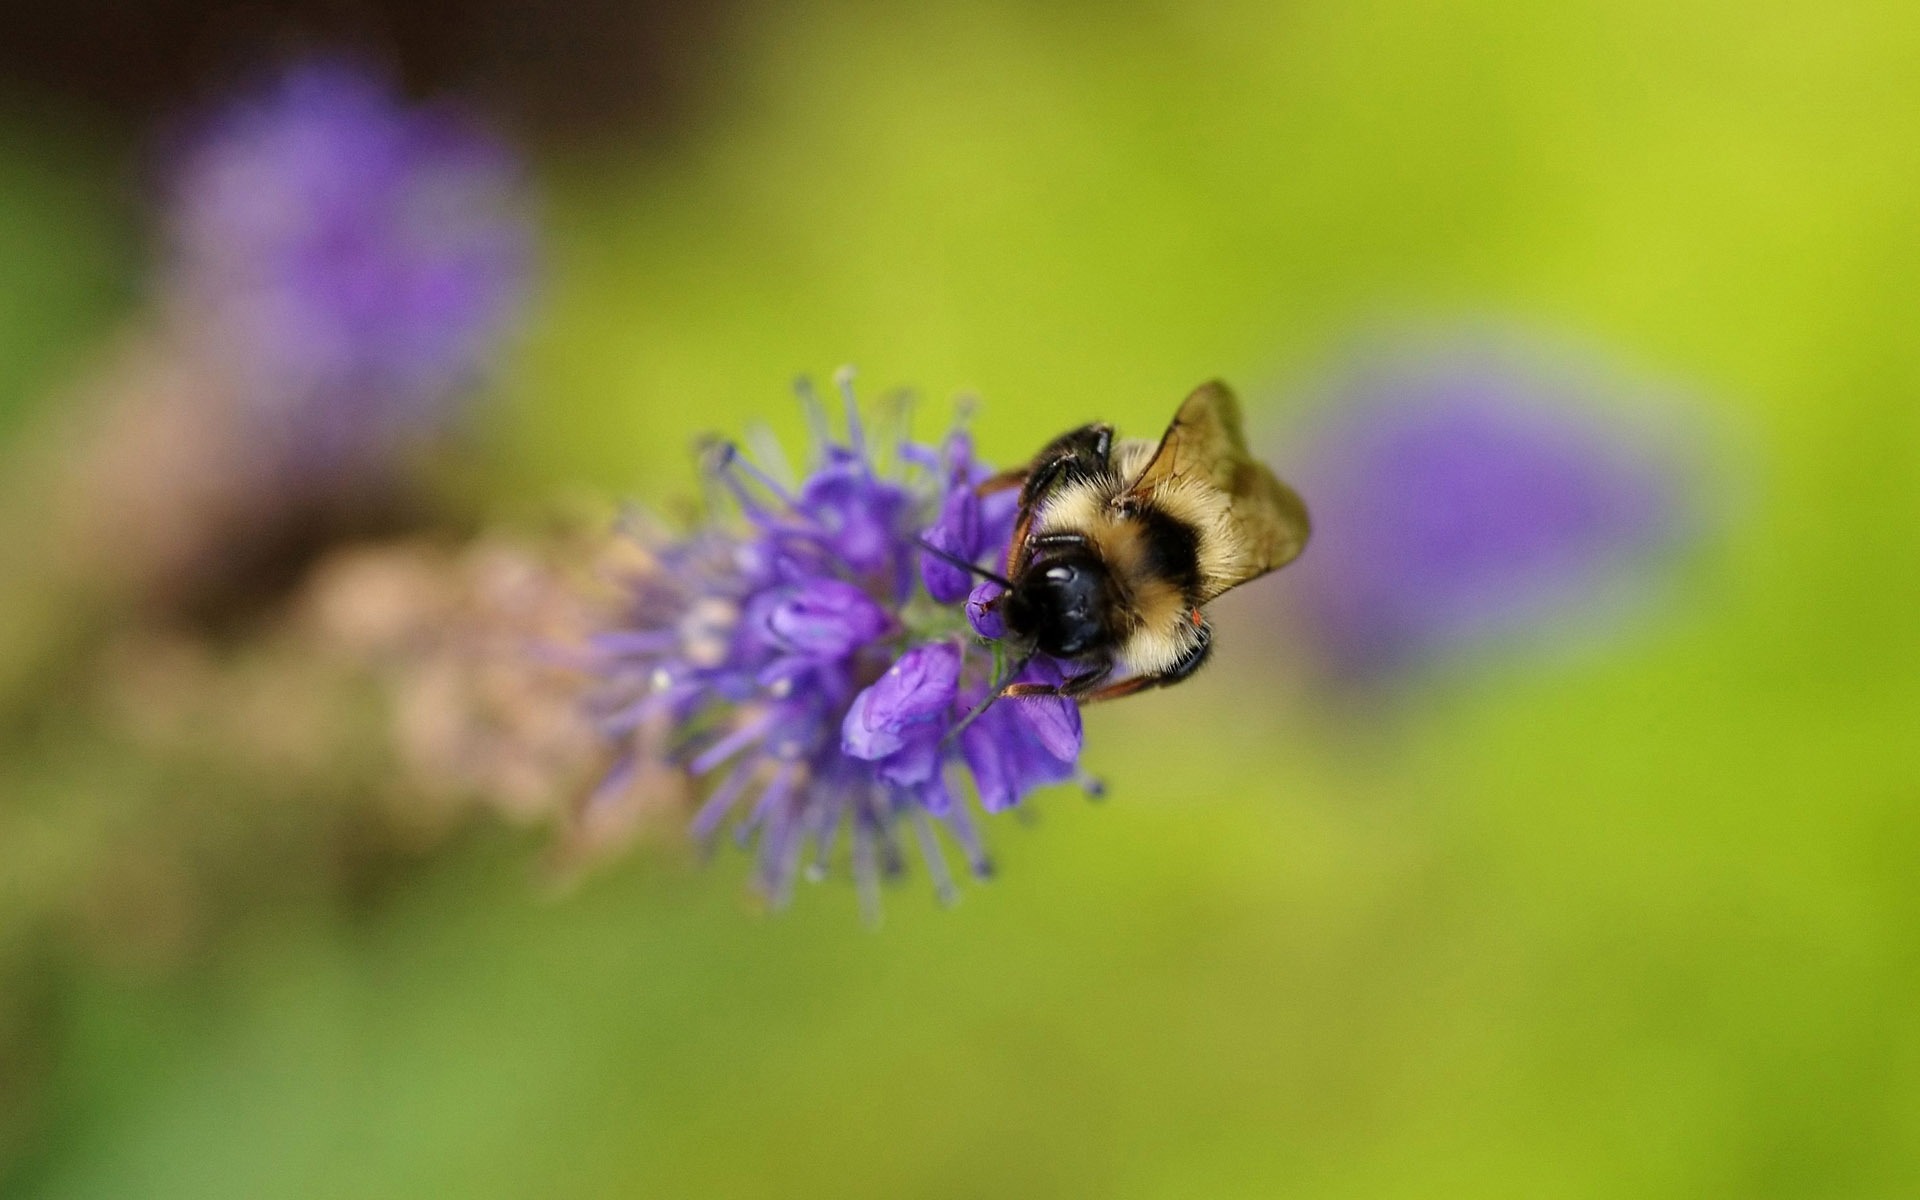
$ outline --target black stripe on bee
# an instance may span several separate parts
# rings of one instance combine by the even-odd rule
[[[1190,599],[1200,592],[1199,533],[1190,523],[1178,519],[1151,505],[1145,505],[1136,510],[1134,519],[1138,521],[1145,558],[1145,573],[1164,580],[1180,589]]]

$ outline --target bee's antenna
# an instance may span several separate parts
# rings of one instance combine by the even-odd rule
[[[1002,587],[1011,591],[1014,585],[1005,577],[964,559],[933,544],[924,538],[916,536],[912,540],[924,551],[959,569],[966,571],[998,584]]]

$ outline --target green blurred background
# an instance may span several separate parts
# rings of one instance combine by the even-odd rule
[[[867,929],[846,886],[809,888],[778,918],[743,902],[746,863],[646,849],[558,897],[539,885],[532,839],[482,827],[431,858],[343,892],[287,833],[266,852],[285,878],[185,962],[162,972],[73,950],[70,924],[7,931],[15,1081],[0,1181],[15,1196],[1899,1196],[1920,1189],[1920,405],[1920,23],[1910,5],[1430,2],[897,6],[743,1],[686,27],[662,17],[652,87],[601,123],[496,93],[536,160],[546,258],[539,307],[473,471],[487,513],[511,521],[571,496],[664,498],[690,485],[689,440],[760,416],[792,433],[784,381],[854,361],[867,384],[982,395],[981,442],[1003,460],[1090,416],[1153,428],[1197,379],[1233,378],[1269,425],[1352,336],[1395,322],[1490,318],[1550,330],[1682,383],[1728,494],[1725,517],[1657,610],[1595,652],[1545,664],[1493,661],[1422,681],[1386,717],[1353,729],[1236,656],[1229,617],[1220,666],[1190,685],[1089,713],[1088,764],[1111,783],[1106,803],[1046,795],[1036,821],[991,823],[1002,876],[945,912],[911,878]],[[139,305],[148,254],[139,121],[170,85],[109,101],[24,71],[0,99],[0,435],[23,439]],[[135,806],[217,809],[238,788],[265,795],[288,830],[313,785],[148,757],[54,686],[9,728],[0,775],[0,874],[18,906]]]

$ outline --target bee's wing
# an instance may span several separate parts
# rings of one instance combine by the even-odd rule
[[[1170,480],[1181,479],[1209,485],[1230,496],[1229,521],[1236,544],[1232,558],[1235,565],[1228,577],[1215,580],[1202,602],[1292,561],[1303,550],[1311,530],[1306,508],[1297,494],[1247,451],[1238,403],[1230,389],[1221,381],[1202,384],[1183,402],[1154,454],[1127,490],[1142,493]]]

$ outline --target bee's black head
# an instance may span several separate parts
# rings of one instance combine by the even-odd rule
[[[1074,658],[1089,652],[1109,639],[1109,578],[1105,565],[1089,551],[1074,551],[1032,562],[1017,578],[1004,602],[1003,615],[1010,632],[1031,640],[1039,651],[1055,657]]]

